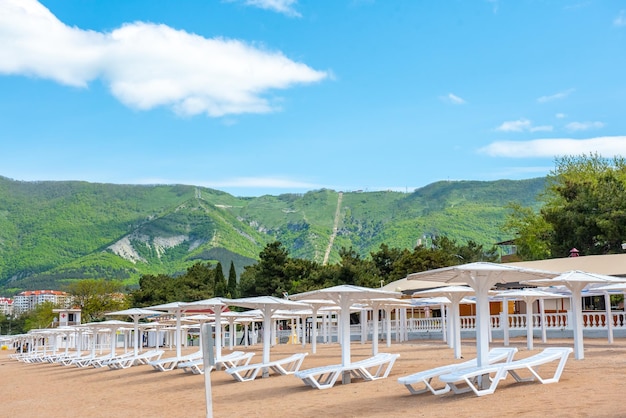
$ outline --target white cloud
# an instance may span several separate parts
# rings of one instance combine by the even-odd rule
[[[567,117],[567,115],[563,113],[558,113],[554,116],[558,119],[563,119]]]
[[[521,132],[530,129],[531,125],[531,121],[526,119],[521,119],[514,121],[509,121],[503,122],[500,126],[496,128],[497,131],[510,132]]]
[[[608,158],[616,156],[626,156],[626,136],[613,136],[611,137],[600,137],[585,139],[555,138],[556,139],[539,139],[527,141],[500,141],[492,143],[487,146],[480,149],[479,152],[494,157],[523,158],[552,158],[556,156],[571,155],[577,155],[595,153]]]
[[[543,125],[541,126],[536,126],[530,127],[529,131],[532,132],[549,132],[553,131],[553,126],[547,125]]]
[[[534,126],[530,120],[523,118],[513,121],[508,121],[504,122],[494,130],[504,132],[548,132],[553,130],[553,127],[549,125]]]
[[[539,97],[536,102],[543,103],[558,100],[565,98],[575,91],[575,89],[569,89],[564,91],[563,91],[552,95]]]
[[[463,98],[462,98],[452,93],[450,93],[445,96],[441,96],[440,99],[445,102],[454,104],[458,105],[467,103],[466,102]]]
[[[604,127],[604,123],[596,121],[594,122],[573,122],[569,123],[564,127],[568,130],[573,131],[579,131],[593,129],[598,129]]]
[[[281,13],[293,17],[299,17],[302,15],[296,11],[293,7],[297,2],[297,0],[245,0],[245,4],[256,7]]]
[[[615,26],[619,27],[626,26],[626,12],[623,10],[621,10],[616,18],[614,19],[613,24]]]
[[[185,115],[207,114],[214,117],[230,114],[271,112],[279,108],[262,95],[273,89],[285,89],[298,84],[318,82],[328,77],[328,73],[315,70],[304,64],[292,61],[281,53],[253,46],[241,41],[218,38],[207,38],[163,25],[138,22],[127,24],[107,34],[70,27],[61,22],[47,9],[35,0],[3,0],[0,4],[0,74],[28,75],[52,80],[66,85],[84,87],[97,78],[104,80],[115,97],[128,106],[139,109],[149,109],[159,106],[165,106]]]

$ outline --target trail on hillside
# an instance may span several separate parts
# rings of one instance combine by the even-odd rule
[[[337,234],[340,217],[341,208],[343,193],[339,191],[338,198],[336,210],[334,219],[333,230],[329,240],[329,243],[325,253],[323,261],[323,265],[327,265],[332,248],[334,240]]]

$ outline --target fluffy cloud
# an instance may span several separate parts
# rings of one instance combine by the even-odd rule
[[[552,95],[539,97],[536,102],[543,103],[544,103],[562,99],[565,98],[575,91],[573,90],[575,89],[570,89],[563,91]]]
[[[294,17],[298,17],[302,16],[292,7],[297,3],[297,0],[245,0],[245,4],[252,6],[285,14],[285,15]]]
[[[218,38],[207,38],[163,25],[139,22],[128,24],[107,33],[94,32],[68,26],[60,21],[47,9],[35,0],[3,0],[0,4],[0,74],[28,75],[52,80],[66,85],[84,87],[97,78],[104,80],[115,97],[128,106],[139,109],[149,109],[159,106],[166,106],[184,115],[208,114],[215,117],[231,114],[271,112],[277,107],[262,95],[273,89],[285,89],[295,85],[318,82],[328,77],[328,73],[315,70],[304,64],[292,61],[279,52],[262,49],[238,40]]]
[[[593,129],[599,129],[603,127],[604,127],[604,123],[596,121],[594,122],[572,122],[565,125],[565,128],[570,131],[579,131]]]
[[[541,132],[552,131],[553,127],[548,125],[538,126],[533,126],[531,121],[523,118],[515,121],[509,121],[503,122],[500,126],[496,128],[496,131],[507,132]]]
[[[568,138],[546,139],[539,139],[527,141],[500,141],[492,143],[485,147],[480,149],[479,152],[494,157],[523,158],[552,158],[558,156],[597,153],[605,157],[626,156],[626,136],[613,136],[611,137],[601,137],[585,139],[572,139]]]

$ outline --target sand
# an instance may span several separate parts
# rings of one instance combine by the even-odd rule
[[[386,347],[382,342],[378,351],[400,353],[389,378],[371,382],[356,380],[347,385],[339,384],[328,390],[312,389],[293,376],[277,376],[240,383],[222,371],[211,373],[213,417],[405,417],[409,416],[448,417],[480,416],[485,417],[538,417],[613,417],[626,416],[626,408],[622,399],[626,373],[626,340],[618,339],[613,345],[602,339],[585,339],[585,359],[577,360],[570,356],[560,381],[554,384],[516,383],[510,377],[500,384],[493,395],[477,397],[471,393],[435,396],[431,394],[413,395],[396,381],[398,377],[455,361],[452,350],[441,341],[411,341]],[[149,366],[136,366],[125,370],[81,369],[46,363],[26,364],[9,359],[10,351],[0,351],[0,410],[4,417],[205,417],[204,376],[189,375],[179,370],[158,373]],[[340,347],[336,344],[320,344],[316,355],[308,354],[302,368],[340,362]],[[546,344],[536,343],[533,351],[526,350],[525,338],[513,340],[511,345],[518,348],[517,359],[539,352],[545,346],[573,346],[572,340],[551,340]],[[310,350],[310,346],[284,344],[272,348],[272,358],[278,358],[292,353]],[[352,359],[365,358],[371,354],[371,344],[351,343]],[[475,357],[475,341],[463,340],[463,358]],[[261,359],[261,346],[248,349],[257,352],[256,361]],[[502,346],[502,341],[494,341],[491,346]]]

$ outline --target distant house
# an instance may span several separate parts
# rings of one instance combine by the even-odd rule
[[[13,314],[13,305],[14,301],[10,298],[0,297],[0,313],[1,315],[10,316]]]
[[[33,290],[31,291],[23,291],[14,297],[13,304],[14,313],[17,314],[27,312],[34,309],[38,305],[45,302],[50,302],[63,307],[67,307],[71,300],[71,296],[65,292],[54,290]]]

